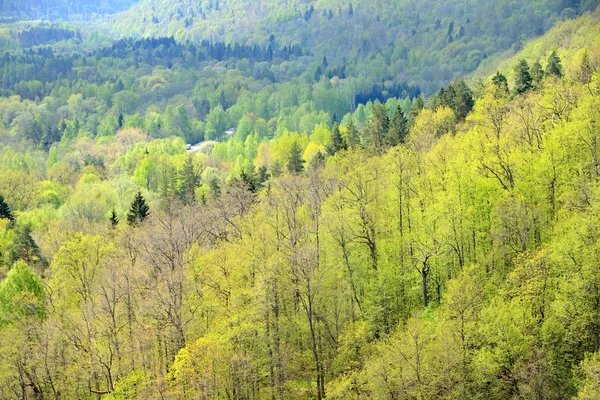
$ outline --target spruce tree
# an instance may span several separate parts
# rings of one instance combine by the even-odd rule
[[[287,166],[288,171],[293,174],[300,173],[304,170],[304,159],[302,158],[302,154],[301,149],[297,141],[294,141],[291,148],[288,161]]]
[[[342,150],[346,150],[347,146],[344,139],[341,134],[339,129],[339,125],[336,121],[333,126],[331,134],[331,143],[327,147],[327,152],[329,155],[333,155]]]
[[[563,72],[562,68],[561,61],[556,52],[557,51],[552,51],[552,52],[549,57],[547,63],[546,71],[547,75],[552,76],[561,77],[563,76]]]
[[[127,221],[130,226],[137,226],[147,218],[149,214],[149,207],[146,202],[141,193],[142,192],[138,192],[132,203],[129,211],[127,217]]]
[[[492,78],[493,92],[495,97],[503,97],[509,94],[508,82],[505,76],[498,71]]]
[[[0,196],[0,219],[5,218],[3,219],[8,219],[11,223],[15,223],[15,218],[8,205],[5,201],[3,196],[1,194]]]
[[[400,106],[398,106],[390,123],[386,140],[386,145],[392,147],[405,142],[406,137],[408,133],[408,122]]]
[[[520,59],[515,69],[515,86],[514,90],[516,94],[521,94],[532,88],[532,78],[529,70],[529,66],[526,60]]]
[[[119,222],[119,220],[116,214],[116,212],[114,208],[113,208],[110,215],[109,220],[112,228],[115,229],[117,226]]]

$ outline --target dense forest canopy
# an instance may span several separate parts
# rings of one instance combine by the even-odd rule
[[[385,78],[392,77],[397,80],[421,87],[427,94],[477,68],[480,63],[489,56],[513,47],[519,50],[525,40],[544,34],[557,20],[573,18],[583,12],[595,9],[599,1],[557,1],[539,0],[520,2],[505,0],[492,2],[463,0],[427,1],[402,0],[391,2],[382,0],[372,1],[357,0],[349,2],[335,0],[287,1],[265,0],[259,1],[225,0],[180,1],[166,0],[142,0],[116,21],[116,28],[121,34],[130,35],[158,36],[173,35],[176,39],[197,41],[203,39],[253,45],[293,46],[298,45],[334,63],[349,63],[347,70],[350,75]]]
[[[460,1],[386,4],[379,2],[271,2],[142,0],[129,12],[90,20],[88,13],[113,11],[114,2],[80,3],[75,21],[23,21],[16,7],[0,31],[0,398],[51,399],[536,399],[600,399],[600,237],[600,11],[594,2],[539,1],[480,3]],[[476,62],[465,64],[473,50],[482,52]]]
[[[69,19],[87,17],[93,14],[97,14],[114,13],[126,10],[138,1],[136,0],[0,0],[0,17],[19,19]]]

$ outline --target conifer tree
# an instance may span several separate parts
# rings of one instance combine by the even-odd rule
[[[515,69],[515,86],[514,90],[516,94],[521,94],[532,88],[532,78],[529,70],[529,66],[526,60],[520,59]]]
[[[13,214],[8,205],[5,201],[3,196],[1,194],[0,196],[0,219],[2,218],[7,219],[12,223],[14,223],[15,219]]]
[[[185,161],[181,170],[179,173],[180,182],[179,191],[180,199],[184,205],[190,205],[196,201],[195,193],[195,189],[200,186],[201,180],[201,175],[202,171],[196,166],[194,165],[192,157],[188,156]]]
[[[546,71],[547,75],[552,76],[561,77],[563,76],[563,72],[562,68],[561,61],[556,52],[557,51],[552,51],[552,52],[549,57],[547,63]]]
[[[327,152],[329,155],[333,155],[342,150],[346,150],[347,146],[344,139],[341,134],[339,129],[339,125],[336,121],[333,126],[331,134],[331,142],[327,148]]]
[[[357,128],[351,120],[347,128],[346,142],[348,148],[355,148],[360,146],[360,137]]]
[[[531,71],[531,76],[536,86],[539,87],[540,84],[544,77],[545,73],[539,60],[532,64]]]
[[[119,222],[119,218],[117,217],[115,209],[113,208],[111,211],[111,216],[110,214],[109,220],[113,229],[115,229]]]
[[[127,221],[130,226],[137,226],[147,218],[149,214],[149,207],[146,202],[141,193],[142,192],[138,192],[132,203],[129,211],[127,217]]]
[[[582,56],[579,72],[578,70],[577,77],[578,81],[582,84],[587,85],[591,83],[593,74],[595,69],[591,61],[586,48]]]
[[[506,77],[498,71],[492,78],[493,92],[495,97],[503,97],[509,94],[508,82]]]
[[[288,161],[287,168],[289,172],[293,174],[300,173],[304,170],[304,159],[302,158],[302,154],[301,149],[297,141],[294,141],[291,148]]]
[[[392,147],[405,142],[406,137],[408,133],[408,123],[400,106],[398,106],[390,123],[387,136],[386,137],[386,144],[391,147]]]
[[[384,147],[384,142],[388,132],[389,126],[389,119],[387,114],[387,110],[384,104],[380,103],[377,99],[373,105],[372,111],[367,132],[368,133],[367,140],[367,147],[371,150],[378,154],[382,154]]]

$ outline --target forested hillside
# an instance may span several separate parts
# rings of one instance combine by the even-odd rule
[[[0,17],[7,19],[71,19],[75,17],[80,18],[86,18],[93,14],[115,13],[126,10],[138,0],[0,0]]]
[[[557,20],[573,18],[584,11],[593,10],[598,4],[596,0],[580,1],[556,1],[538,0],[522,2],[501,1],[485,2],[460,0],[444,1],[370,1],[358,0],[346,2],[336,0],[286,1],[264,0],[259,2],[235,0],[174,1],[170,0],[142,0],[128,12],[116,18],[116,28],[122,35],[173,36],[179,40],[205,40],[275,47],[297,45],[314,53],[317,59],[326,56],[329,62],[347,65],[348,75],[380,80],[393,80],[419,86],[428,94],[474,70],[486,57],[513,47],[520,51],[523,42],[546,32]]]
[[[281,34],[254,43],[241,18],[234,43],[222,35],[201,41],[178,41],[182,33],[173,29],[168,37],[110,39],[91,27],[32,22],[11,23],[0,28],[0,77],[0,398],[41,399],[492,399],[600,399],[600,160],[600,9],[575,17],[592,3],[528,2],[506,6],[499,2],[486,16],[497,15],[499,27],[513,22],[526,31],[535,14],[548,34],[513,48],[510,58],[487,60],[467,83],[453,74],[430,80],[423,98],[417,79],[384,78],[389,71],[351,70],[362,63],[383,66],[368,48],[351,63],[335,60],[341,55],[320,54],[312,36],[285,43]],[[267,34],[275,26],[295,27],[297,15],[314,30],[342,16],[364,22],[365,44],[378,27],[367,20],[367,5],[318,2],[276,7],[264,0],[245,12]],[[446,47],[458,44],[461,21],[487,30],[492,22],[475,21],[471,10],[490,5],[437,2],[419,15],[425,22],[439,15]],[[205,24],[217,23],[216,14],[242,11],[224,0],[203,5],[202,14],[186,3]],[[448,52],[421,63],[434,71],[452,62]],[[381,25],[402,13],[375,2]],[[167,5],[154,4],[158,28]],[[401,41],[376,51],[393,53]],[[143,0],[139,18],[152,7]],[[203,26],[194,19],[187,30]],[[563,21],[549,28],[560,14]],[[285,6],[291,10],[284,25]]]

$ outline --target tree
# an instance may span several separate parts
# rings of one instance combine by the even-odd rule
[[[127,217],[127,221],[130,226],[137,226],[147,218],[149,214],[149,207],[146,202],[141,193],[142,192],[138,192],[132,203],[129,211]]]
[[[526,60],[520,59],[515,69],[515,85],[514,90],[516,94],[520,94],[525,92],[529,90],[533,87],[532,82],[532,78],[529,70],[529,66]]]
[[[179,191],[180,199],[184,205],[190,205],[196,201],[195,193],[195,189],[200,186],[202,170],[194,164],[192,157],[188,156],[185,161],[181,170],[178,175],[180,179]]]
[[[3,218],[7,219],[12,223],[14,223],[15,219],[15,218],[8,205],[5,201],[3,196],[1,194],[0,196],[0,219]]]
[[[111,214],[109,218],[110,223],[112,228],[115,229],[119,222],[119,220],[116,214],[116,212],[114,208],[111,210]]]
[[[414,99],[412,104],[411,107],[409,119],[409,126],[412,126],[420,112],[424,107],[424,101],[422,96],[420,96],[415,99]]]
[[[327,148],[327,152],[329,155],[333,155],[342,150],[344,150],[348,147],[340,132],[339,125],[336,121],[333,126],[331,134],[331,141]]]
[[[509,94],[508,82],[505,76],[498,71],[492,78],[493,92],[496,98],[505,96]]]
[[[384,149],[385,139],[387,135],[389,127],[389,119],[387,114],[387,110],[384,104],[376,100],[373,104],[372,112],[369,121],[366,140],[367,148],[373,151],[377,154],[382,154]]]
[[[404,115],[402,108],[398,106],[390,123],[388,131],[386,138],[386,144],[391,147],[393,147],[399,144],[404,143],[408,134],[408,122]]]
[[[558,56],[555,50],[553,51],[552,51],[548,58],[547,62],[546,73],[550,76],[555,76],[559,78],[563,76],[563,72],[560,58]]]
[[[595,69],[589,57],[587,49],[583,53],[581,61],[580,68],[577,74],[577,78],[580,83],[585,85],[589,85],[591,83],[593,74]]]
[[[37,244],[31,235],[32,231],[31,225],[28,224],[24,225],[18,225],[14,232],[15,236],[12,243],[9,247],[9,261],[11,264],[16,262],[22,260],[30,266],[34,266],[38,268],[38,270],[42,270],[47,266],[47,262],[41,253]]]
[[[545,74],[540,62],[538,61],[534,62],[531,68],[531,74],[533,81],[538,88],[539,86],[542,81]]]
[[[304,169],[304,165],[305,161],[302,157],[302,151],[297,141],[294,141],[290,150],[287,166],[288,171],[293,174],[301,173]]]

